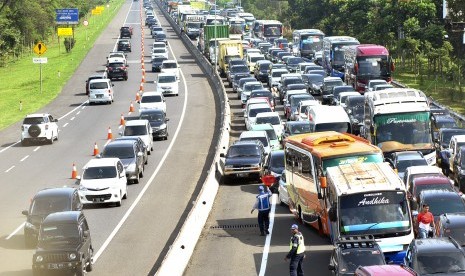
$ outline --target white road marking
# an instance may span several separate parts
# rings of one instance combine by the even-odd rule
[[[72,121],[76,118],[74,116],[69,119]]]
[[[25,223],[24,221],[20,226],[15,229],[10,235],[5,238],[7,240],[8,240],[13,236],[24,227]]]
[[[38,147],[36,147],[33,151],[35,152],[41,148],[39,145]]]
[[[259,276],[264,276],[266,272],[268,257],[273,229],[274,223],[275,213],[277,198],[277,194],[273,194],[272,199],[272,205],[270,215],[269,233],[266,237],[265,244],[264,246],[260,269]]]
[[[96,263],[98,259],[118,232],[133,210],[139,202],[145,193],[152,183],[159,171],[162,167],[172,148],[176,140],[181,128],[185,115],[187,107],[187,103],[188,93],[186,81],[183,73],[180,68],[180,73],[183,81],[185,93],[183,107],[178,126],[168,147],[165,153],[159,163],[156,169],[133,203],[126,212],[120,221],[99,249],[94,256],[94,263]],[[170,46],[170,50],[172,54],[177,63],[177,61]]]
[[[75,114],[78,115],[79,115],[81,111],[79,111]]]
[[[109,144],[112,140],[113,139],[108,139],[104,145],[104,147],[108,145],[108,142]]]
[[[88,105],[83,105],[85,106],[82,106],[81,110],[84,110],[87,106]]]
[[[14,165],[12,166],[8,169],[4,172],[7,173],[15,167]]]
[[[22,162],[28,158],[30,156],[28,155],[27,155],[21,159],[20,162]]]
[[[66,123],[63,125],[63,129],[64,128],[70,123]]]

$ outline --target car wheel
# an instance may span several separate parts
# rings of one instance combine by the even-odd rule
[[[25,247],[28,248],[33,248],[36,244],[36,240],[31,236],[33,235],[27,234],[24,235],[25,241]]]
[[[137,172],[136,177],[137,178],[133,180],[133,182],[134,184],[138,184],[140,181],[140,174],[141,173]]]
[[[49,141],[46,141],[50,144],[53,144],[54,138],[53,133],[52,131],[50,139],[47,140]]]
[[[282,207],[283,206],[285,205],[282,199],[281,192],[280,194],[278,190],[278,197],[279,203]]]
[[[144,174],[144,169],[142,166],[142,168],[139,172],[139,177],[142,178],[143,178]]]
[[[81,266],[76,269],[76,271],[75,275],[77,276],[81,276],[85,275],[87,271],[86,270],[86,264],[84,260],[81,261]]]
[[[144,163],[146,166],[148,163],[148,159],[147,157]]]
[[[58,129],[55,137],[55,140],[58,141],[59,139],[59,134]]]
[[[26,146],[30,143],[25,139],[22,139],[24,140],[21,140],[21,144],[22,146]]]
[[[122,192],[120,190],[120,199],[117,203],[116,201],[116,207],[121,207],[121,202],[122,204],[121,200],[122,196]]]
[[[151,151],[150,150],[146,152],[148,153],[146,154],[151,155]]]
[[[88,261],[87,263],[86,270],[87,272],[91,272],[93,269],[93,248],[90,248],[89,251]]]
[[[168,139],[168,135],[167,135],[162,139],[167,140]]]
[[[127,186],[126,184],[126,192],[122,198],[123,199],[127,199],[128,195],[128,191]]]

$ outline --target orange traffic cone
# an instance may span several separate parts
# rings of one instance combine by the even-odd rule
[[[129,112],[134,112],[134,106],[132,102],[132,100],[130,104]]]
[[[143,92],[143,86],[144,86],[143,82],[141,82],[139,91],[142,92]]]
[[[99,150],[96,142],[94,145],[93,156],[95,156],[99,154]]]
[[[146,73],[144,68],[143,70],[142,68],[142,77],[143,75],[144,79],[146,74],[144,73]]]
[[[125,125],[125,121],[123,113],[122,112],[120,120],[120,124],[121,126]]]
[[[141,83],[145,83],[145,77],[143,73],[142,76]]]
[[[73,163],[72,168],[72,172],[71,179],[76,179],[77,177],[77,170],[75,164],[76,163]]]
[[[140,96],[139,92],[136,92],[136,99],[134,100],[139,101],[140,101]]]
[[[107,139],[110,140],[113,138],[111,128],[110,126],[108,129]]]

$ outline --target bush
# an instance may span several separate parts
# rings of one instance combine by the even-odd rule
[[[74,46],[76,41],[75,40],[74,38],[65,38],[64,42],[65,48],[67,53],[69,53]]]

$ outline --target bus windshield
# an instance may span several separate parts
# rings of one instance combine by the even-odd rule
[[[267,25],[264,25],[264,31],[263,29],[264,36],[269,36],[278,37],[282,36],[282,26],[277,24],[271,24]]]
[[[393,233],[398,234],[409,230],[411,224],[408,204],[406,199],[406,195],[404,191],[374,191],[376,192],[344,195],[340,197],[340,203],[338,216],[340,232],[343,235],[381,235]]]
[[[302,34],[300,38],[301,42],[301,49],[304,50],[321,51],[323,46],[323,35],[306,34]]]
[[[354,156],[347,156],[325,159],[323,161],[322,167],[323,169],[323,173],[326,174],[326,170],[328,167],[332,167],[342,165],[360,163],[382,163],[384,159],[381,153],[376,153],[371,154],[361,154]]]
[[[372,57],[357,57],[358,63],[358,71],[357,76],[364,76],[373,78],[388,77],[390,76],[390,68],[388,60],[388,56],[380,56],[376,57],[372,56]]]
[[[402,113],[392,114],[385,114],[374,117],[376,145],[381,148],[382,148],[383,152],[392,151],[399,149],[407,149],[412,150],[421,148],[430,147],[432,143],[430,119],[429,112],[423,112]]]

